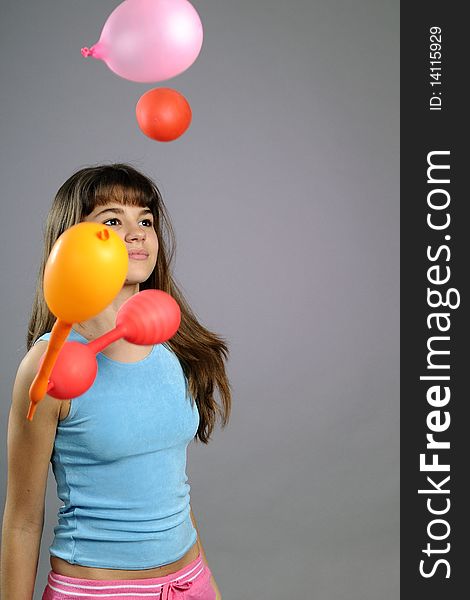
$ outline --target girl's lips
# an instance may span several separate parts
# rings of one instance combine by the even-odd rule
[[[135,251],[128,253],[129,259],[140,260],[146,260],[148,257],[148,253],[147,253],[144,251],[141,252]]]

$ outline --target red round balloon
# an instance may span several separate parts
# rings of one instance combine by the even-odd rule
[[[145,135],[152,139],[159,141],[171,141],[176,139],[182,135],[188,128],[191,122],[192,114],[190,106],[185,97],[180,93],[170,88],[155,88],[144,93],[136,104],[136,117],[140,128]]]
[[[94,352],[85,344],[74,341],[69,341],[64,344],[59,354],[58,358],[54,366],[49,379],[48,395],[62,400],[75,398],[86,392],[92,386],[97,374],[97,364]]]

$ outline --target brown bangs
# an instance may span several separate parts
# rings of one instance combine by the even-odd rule
[[[118,185],[114,185],[110,186],[101,186],[96,191],[94,198],[90,199],[93,203],[93,207],[92,210],[97,206],[115,202],[123,205],[145,207],[151,207],[153,199],[140,188],[130,187],[125,187]]]
[[[84,197],[83,208],[85,212],[83,216],[90,213],[98,206],[104,205],[114,202],[124,205],[145,207],[151,209],[153,213],[157,213],[158,207],[158,191],[154,189],[147,179],[140,174],[125,168],[113,169],[108,172],[101,172],[99,177],[92,179],[84,191]]]

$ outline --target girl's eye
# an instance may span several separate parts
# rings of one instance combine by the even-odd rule
[[[114,226],[118,224],[119,222],[120,221],[116,218],[110,218],[104,222],[105,225]]]
[[[116,226],[120,225],[120,220],[117,218],[110,218],[105,221],[104,222],[105,225],[112,226]],[[142,226],[147,227],[153,227],[153,221],[150,219],[143,219],[140,223]]]

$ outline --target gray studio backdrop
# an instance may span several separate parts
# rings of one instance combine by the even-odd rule
[[[102,62],[81,58],[80,47],[97,42],[103,24],[119,0],[72,0],[32,2],[1,0],[1,286],[1,478],[3,501],[6,483],[6,434],[11,388],[18,363],[25,352],[25,335],[42,243],[42,225],[52,198],[61,183],[79,167],[106,161],[129,161],[158,181],[177,232],[176,275],[201,321],[230,340],[229,372],[234,392],[232,420],[225,430],[218,428],[209,446],[191,443],[187,452],[192,504],[210,564],[226,600],[396,600],[399,589],[399,0],[193,0],[205,27],[204,45],[198,60],[187,72],[167,82],[145,85],[118,78]],[[193,122],[187,133],[175,142],[164,144],[149,140],[139,131],[134,114],[136,101],[148,88],[169,85],[185,94],[193,110]],[[40,599],[49,568],[48,554],[59,505],[51,470],[35,599]]]

